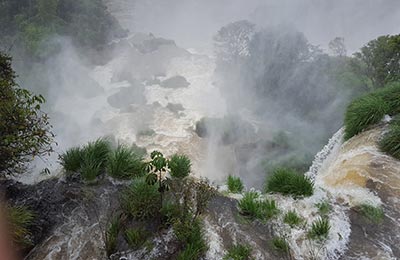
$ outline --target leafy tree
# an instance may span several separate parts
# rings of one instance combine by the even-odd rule
[[[40,95],[35,95],[26,90],[19,87],[15,81],[15,74],[11,66],[11,58],[4,54],[0,53],[0,148],[0,175],[11,174],[24,169],[25,164],[37,156],[42,156],[51,152],[52,150],[51,146],[54,136],[51,130],[51,126],[47,115],[41,111],[41,106],[46,100]]]
[[[400,35],[386,36],[381,36],[369,42],[358,52],[354,54],[355,57],[358,62],[354,62],[353,67],[358,73],[367,77],[375,88],[383,87],[387,83],[399,80],[400,78]]]
[[[335,56],[339,56],[341,57],[346,56],[347,51],[344,42],[344,38],[340,37],[337,37],[330,41],[328,46],[331,51]]]

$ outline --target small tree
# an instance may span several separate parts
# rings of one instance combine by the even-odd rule
[[[168,162],[161,152],[157,151],[153,151],[151,154],[151,161],[148,162],[146,166],[146,171],[147,169],[148,174],[146,178],[146,182],[150,185],[155,185],[158,181],[158,190],[160,194],[160,209],[163,205],[163,196],[165,192],[169,190],[169,179],[166,175]]]
[[[11,66],[11,57],[0,53],[0,175],[5,175],[19,172],[24,169],[24,166],[36,156],[42,156],[48,154],[52,151],[51,145],[53,141],[54,135],[51,131],[51,127],[48,116],[41,111],[41,106],[45,101],[44,97],[40,95],[35,95],[25,89],[19,88],[15,81],[15,74]]]

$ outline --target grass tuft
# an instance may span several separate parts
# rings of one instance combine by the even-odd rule
[[[133,150],[123,145],[118,145],[117,149],[111,152],[108,159],[107,169],[107,173],[114,178],[125,179],[137,176],[141,176],[144,171],[144,164],[141,157],[137,156],[133,151]]]
[[[145,230],[141,229],[131,228],[132,229],[127,229],[125,232],[125,239],[129,246],[133,249],[137,249],[141,247],[146,241],[147,237],[147,234]]]
[[[120,230],[121,225],[120,218],[118,217],[113,217],[108,225],[107,229],[105,233],[105,242],[106,252],[108,256],[116,252],[117,248],[117,241]]]
[[[323,217],[318,219],[313,222],[310,231],[308,232],[308,236],[313,239],[325,239],[327,238],[331,227],[328,218]]]
[[[345,114],[344,124],[345,126],[345,134],[344,139],[347,140],[363,131],[368,127],[381,121],[385,114],[386,114],[390,111],[390,107],[380,95],[374,93],[359,98],[354,100],[348,107]]]
[[[272,240],[272,245],[273,249],[277,251],[277,252],[284,253],[288,253],[290,249],[288,242],[287,242],[286,238],[282,237],[274,237]]]
[[[268,192],[280,193],[284,195],[291,195],[295,197],[307,196],[311,196],[313,193],[313,184],[310,179],[303,175],[298,174],[294,171],[290,169],[284,168],[277,168],[267,180],[265,188],[265,191]]]
[[[235,245],[228,249],[228,250],[227,254],[224,256],[223,260],[248,260],[252,259],[251,256],[252,250],[250,245]]]
[[[239,202],[239,207],[242,214],[249,217],[253,219],[256,218],[265,221],[271,218],[276,215],[279,211],[274,200],[259,200],[259,195],[255,192],[246,192],[243,197]]]
[[[80,148],[78,147],[73,147],[68,150],[63,154],[60,157],[61,164],[66,171],[69,172],[78,172],[81,166],[83,154]]]
[[[174,154],[169,161],[168,164],[170,171],[171,176],[177,178],[183,178],[187,177],[190,173],[191,169],[191,162],[189,158],[185,155]]]
[[[242,192],[244,187],[242,182],[240,178],[229,175],[227,179],[227,184],[229,192],[234,193],[240,193]]]
[[[284,223],[288,224],[291,228],[296,227],[294,226],[299,226],[303,221],[303,219],[295,212],[297,211],[292,210],[290,211],[288,211],[284,216]]]
[[[159,195],[158,190],[156,185],[148,185],[144,178],[138,178],[133,180],[132,184],[126,189],[122,192],[121,197],[121,205],[124,211],[128,214],[134,218],[139,220],[146,219],[153,217],[158,213],[159,209]]]
[[[380,141],[379,144],[379,148],[384,152],[392,156],[397,159],[400,159],[400,122],[399,117],[395,117],[390,123],[389,130],[383,137]]]
[[[8,220],[9,220],[14,242],[22,247],[26,247],[32,245],[32,242],[30,238],[31,234],[29,228],[32,224],[35,216],[32,211],[28,210],[26,207],[20,206],[9,206],[7,210],[8,216]]]
[[[331,206],[328,201],[322,201],[314,205],[318,208],[318,211],[321,216],[324,216],[328,215],[331,210]]]
[[[174,226],[174,230],[175,234],[180,242],[184,244],[184,249],[178,254],[177,258],[178,260],[199,259],[207,251],[208,247],[206,242],[204,238],[204,234],[203,229],[201,224],[199,220],[193,221],[186,221],[184,220],[176,222]]]
[[[393,82],[384,87],[380,89],[371,94],[381,98],[387,103],[389,107],[388,114],[391,115],[395,115],[400,113],[400,82]]]
[[[382,208],[378,207],[371,206],[371,205],[364,204],[360,206],[361,214],[367,219],[372,222],[377,224],[382,222],[384,217],[384,212]]]

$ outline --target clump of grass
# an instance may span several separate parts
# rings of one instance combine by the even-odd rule
[[[277,168],[267,180],[265,188],[265,191],[268,192],[280,193],[284,195],[291,195],[295,197],[307,196],[311,196],[313,193],[313,184],[309,178],[303,175],[298,174],[294,171],[290,169],[284,168]]]
[[[66,171],[78,172],[81,174],[82,178],[88,181],[92,181],[101,174],[105,167],[111,150],[110,142],[107,139],[101,138],[93,142],[90,142],[82,148],[72,148],[60,156],[61,163]]]
[[[81,175],[84,180],[88,181],[92,181],[96,179],[101,173],[101,162],[100,164],[94,154],[88,153],[84,154],[80,170]]]
[[[388,114],[391,115],[395,115],[399,113],[400,113],[400,83],[398,82],[393,82],[382,88],[378,90],[371,94],[381,98],[387,103],[389,107]]]
[[[329,221],[329,219],[325,217],[317,219],[313,222],[311,228],[308,233],[308,236],[313,239],[323,239],[327,238],[331,227]]]
[[[280,253],[289,253],[290,248],[288,243],[286,239],[287,238],[281,237],[274,237],[272,240],[272,245],[273,249]]]
[[[235,245],[230,248],[229,248],[227,253],[224,257],[223,259],[226,260],[250,260],[251,258],[251,256],[252,250],[250,245]]]
[[[364,130],[368,127],[381,121],[385,114],[386,114],[390,111],[390,107],[380,95],[369,94],[353,101],[348,107],[345,114],[344,124],[345,126],[345,133],[344,137],[346,141]]]
[[[21,206],[7,206],[8,219],[13,236],[14,242],[22,247],[26,247],[32,245],[31,238],[30,240],[31,232],[29,228],[32,224],[34,220],[35,216],[32,211],[31,211],[25,207]]]
[[[244,187],[242,182],[240,178],[229,175],[227,179],[227,184],[229,192],[234,193],[240,193],[242,192]]]
[[[128,244],[131,248],[136,249],[140,248],[146,241],[147,237],[146,231],[142,229],[138,229],[132,228],[131,229],[127,229],[125,232],[125,239]]]
[[[400,125],[399,118],[397,117],[391,121],[390,124],[389,130],[383,137],[380,141],[379,144],[379,148],[384,152],[392,156],[397,159],[400,159]]]
[[[251,218],[256,218],[262,220],[267,220],[276,215],[279,211],[274,200],[259,200],[259,195],[255,192],[248,192],[244,194],[244,196],[239,202],[239,207],[242,214]]]
[[[318,210],[319,214],[323,216],[324,216],[328,215],[331,210],[331,206],[328,201],[322,201],[314,205],[318,208]]]
[[[382,222],[384,216],[384,212],[382,208],[378,207],[376,207],[366,204],[364,204],[360,206],[360,209],[361,213],[365,218],[374,223],[378,223]]]
[[[180,215],[181,211],[179,206],[177,204],[167,201],[168,202],[164,203],[160,211],[161,214],[163,218],[163,224],[168,226],[174,223],[175,220],[180,217]]]
[[[105,233],[105,242],[106,252],[108,256],[116,252],[117,246],[117,241],[121,226],[121,224],[119,216],[117,217],[113,217],[108,225],[107,229]]]
[[[126,189],[122,192],[121,197],[121,205],[125,212],[134,218],[139,220],[146,219],[153,217],[158,213],[159,209],[159,195],[158,190],[156,185],[150,185],[146,182],[144,178],[138,178],[133,180],[132,184]]]
[[[185,155],[174,154],[171,158],[168,163],[168,165],[170,169],[170,173],[172,177],[179,178],[181,179],[186,177],[190,174],[191,168],[191,162],[189,158]]]
[[[258,193],[250,191],[251,192],[246,192],[243,197],[239,202],[239,204],[238,204],[242,214],[248,216],[255,217],[258,215],[259,207],[257,200],[259,196]]]
[[[179,260],[198,259],[207,251],[208,247],[206,242],[204,238],[204,234],[201,223],[197,220],[193,221],[187,221],[183,220],[175,223],[174,230],[175,234],[180,242],[184,244],[184,249],[178,254],[177,259]]]
[[[284,216],[284,223],[288,224],[291,228],[296,227],[294,226],[299,226],[303,221],[303,219],[295,212],[297,211],[292,210],[290,211],[288,211]]]
[[[107,173],[114,178],[125,179],[136,176],[142,175],[144,171],[144,164],[141,158],[134,153],[133,150],[124,145],[118,145],[117,149],[111,152],[109,155],[107,166]]]
[[[99,165],[99,167],[105,167],[106,164],[111,150],[111,146],[110,142],[106,139],[104,138],[100,138],[93,142],[89,142],[87,145],[82,148],[82,152],[84,153],[84,156],[88,156],[92,158],[90,159],[93,160],[94,164]]]
[[[80,148],[78,147],[73,147],[68,150],[63,154],[60,157],[61,164],[66,171],[69,172],[76,172],[80,169],[82,161],[83,154]]]

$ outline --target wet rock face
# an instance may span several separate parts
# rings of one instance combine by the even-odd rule
[[[110,105],[116,108],[125,108],[132,104],[144,104],[145,102],[145,98],[143,92],[144,88],[143,86],[138,84],[138,85],[130,87],[121,87],[118,92],[108,97],[107,100]]]
[[[41,182],[35,185],[26,185],[13,181],[8,180],[0,182],[0,188],[6,199],[13,205],[22,205],[33,211],[35,215],[35,219],[31,229],[33,237],[33,242],[35,246],[29,253],[28,259],[101,259],[105,257],[103,234],[106,220],[110,212],[113,212],[113,207],[118,204],[117,187],[106,181],[97,186],[90,186],[77,182],[70,181],[68,182],[58,179],[50,179]]]
[[[271,242],[273,237],[272,226],[269,224],[262,224],[257,221],[250,221],[241,216],[237,207],[237,200],[221,196],[217,196],[210,202],[206,218],[205,219],[207,234],[213,233],[214,237],[209,239],[208,240],[211,245],[208,253],[206,259],[222,259],[225,253],[225,250],[236,244],[243,245],[247,244],[251,246],[253,255],[257,259],[285,259],[285,257],[276,253],[271,247]],[[215,240],[219,240],[219,243],[215,244]]]
[[[181,76],[178,75],[167,79],[161,82],[160,84],[162,87],[169,88],[185,88],[189,86],[190,84],[186,79],[185,77]]]

